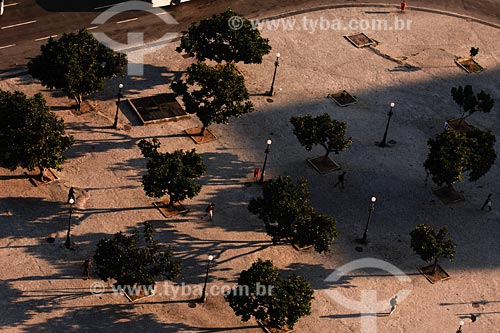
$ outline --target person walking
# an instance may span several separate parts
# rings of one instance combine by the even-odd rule
[[[397,299],[397,295],[396,295],[390,300],[390,304],[391,308],[389,314],[390,316],[396,309],[398,304]]]
[[[82,265],[83,269],[83,276],[86,276],[87,279],[91,278],[92,260],[89,258],[84,261]]]
[[[341,188],[344,189],[344,182],[346,171],[342,172],[344,173],[338,175],[338,182],[333,186],[336,187],[337,187],[337,185],[341,184]]]
[[[206,208],[206,212],[208,213],[210,221],[214,220],[213,219],[213,214],[215,205],[212,201]]]
[[[488,206],[490,212],[492,209],[492,203],[491,196],[492,198],[492,193],[490,193],[487,198],[482,207],[481,206],[481,210],[484,210],[485,207]]]

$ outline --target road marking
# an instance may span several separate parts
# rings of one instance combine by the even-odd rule
[[[92,30],[97,28],[100,26],[94,26],[86,28],[86,30]]]
[[[129,22],[137,20],[139,18],[133,18],[131,19],[126,20],[115,22],[118,24]]]
[[[20,4],[18,3],[13,3],[9,4],[5,4],[4,7],[14,6]]]
[[[11,45],[1,46],[0,45],[0,49],[3,49],[15,46],[17,44],[9,44]]]
[[[156,15],[158,16],[167,14],[168,13],[163,11],[157,14]]]
[[[114,6],[114,4],[110,4],[112,5],[108,5],[97,7],[95,7],[94,10],[102,9]]]
[[[19,26],[35,23],[38,21],[34,20],[32,21],[30,21],[16,24],[2,27],[0,29],[6,29]]]
[[[53,36],[49,36],[35,39],[35,41],[39,41],[51,38],[54,38],[58,36],[59,35],[51,35]]]

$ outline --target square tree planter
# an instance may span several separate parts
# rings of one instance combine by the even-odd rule
[[[432,190],[435,195],[446,205],[463,201],[465,201],[465,198],[463,194],[458,192],[452,187],[450,188],[446,186],[443,187],[439,188],[437,188]]]
[[[417,267],[421,274],[423,274],[429,282],[433,284],[440,281],[443,281],[450,278],[449,274],[438,264],[436,268],[436,270],[434,274],[432,274],[433,265],[426,266],[421,268]]]
[[[166,200],[158,202],[153,202],[153,205],[159,210],[162,215],[166,218],[172,217],[180,214],[184,214],[188,212],[189,210],[184,207],[180,202],[174,202],[173,206],[171,207],[167,207],[169,201],[167,198]]]
[[[193,128],[185,130],[185,133],[190,136],[191,139],[197,144],[201,144],[208,143],[208,142],[216,140],[218,138],[207,128],[206,128],[203,136],[199,135],[201,132],[202,127],[195,127],[197,128]]]
[[[454,60],[457,65],[468,73],[477,73],[483,71],[484,69],[481,65],[471,58],[467,59],[458,58]]]
[[[285,326],[284,328],[280,329],[269,327],[266,322],[258,321],[257,322],[264,332],[269,333],[290,333],[296,331],[294,330],[289,328]]]
[[[312,168],[316,169],[320,174],[324,174],[333,171],[341,169],[340,165],[333,161],[328,157],[324,159],[324,156],[306,160],[314,167]]]

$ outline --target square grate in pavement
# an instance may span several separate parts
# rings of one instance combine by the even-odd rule
[[[143,125],[148,124],[180,119],[189,116],[184,110],[177,100],[175,94],[171,93],[162,94],[127,100],[129,104],[135,112],[143,124]]]
[[[376,44],[376,41],[368,37],[365,33],[359,33],[354,35],[344,36],[344,37],[355,46],[359,48],[365,47]]]

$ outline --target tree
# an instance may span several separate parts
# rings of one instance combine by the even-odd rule
[[[104,79],[123,75],[127,60],[125,54],[118,54],[98,41],[87,30],[83,29],[76,33],[64,34],[59,40],[49,38],[47,44],[41,46],[41,54],[31,60],[28,64],[28,70],[30,75],[40,80],[43,86],[53,89],[60,89],[76,102],[79,111],[84,95],[103,90],[104,86]]]
[[[155,278],[162,276],[170,280],[180,275],[181,271],[180,261],[173,259],[173,251],[170,246],[166,247],[159,244],[153,237],[154,229],[150,222],[144,222],[144,239],[147,246],[141,247],[138,246],[139,238],[139,234],[137,230],[131,235],[126,235],[121,232],[117,233],[111,238],[104,238],[99,241],[93,258],[96,271],[101,278],[105,281],[109,279],[116,279],[115,285],[123,288],[125,286],[155,286]]]
[[[330,250],[331,244],[338,236],[335,219],[324,215],[317,212],[309,203],[310,193],[307,187],[307,181],[300,178],[295,186],[291,177],[285,177],[281,176],[276,179],[267,181],[263,185],[263,196],[251,199],[248,209],[251,213],[255,214],[265,222],[267,234],[272,237],[274,245],[282,238],[288,238],[301,247],[313,245],[316,251],[320,253]]]
[[[184,51],[192,57],[196,57],[197,61],[203,61],[207,59],[220,63],[224,61],[228,62],[261,63],[264,55],[269,53],[271,49],[267,39],[262,38],[258,29],[254,28],[249,20],[241,17],[231,9],[227,9],[225,12],[200,21],[198,24],[194,23],[189,27],[188,31],[183,33],[180,46],[175,49],[180,53]]]
[[[426,262],[433,262],[433,267],[432,274],[434,274],[437,267],[438,259],[443,258],[448,258],[451,262],[454,260],[456,243],[451,240],[446,238],[447,234],[447,227],[442,227],[436,232],[435,228],[431,226],[423,224],[420,224],[410,233],[411,237],[411,247],[415,252],[418,255]]]
[[[239,117],[254,110],[252,103],[249,100],[249,94],[245,86],[244,79],[242,75],[238,72],[234,64],[218,65],[211,67],[203,63],[198,62],[190,66],[187,70],[187,77],[185,81],[181,80],[172,83],[171,87],[175,94],[182,97],[187,112],[196,114],[203,125],[200,135],[204,135],[205,130],[211,123],[227,124],[230,117]]]
[[[328,113],[325,113],[319,116],[313,118],[311,115],[299,116],[293,116],[290,120],[294,128],[293,132],[296,136],[302,146],[306,147],[306,150],[310,151],[314,145],[320,145],[325,149],[326,153],[323,159],[327,159],[330,152],[337,154],[341,151],[349,147],[352,142],[352,138],[346,138],[347,123],[331,119]]]
[[[265,261],[258,259],[249,269],[241,272],[238,280],[238,284],[233,290],[228,292],[225,297],[231,307],[237,316],[241,316],[243,321],[248,321],[251,317],[264,322],[267,326],[280,329],[286,326],[291,329],[300,318],[311,313],[311,303],[314,292],[309,282],[301,276],[292,275],[285,280],[281,279],[279,273],[270,260]]]
[[[440,186],[444,183],[451,188],[453,184],[462,180],[462,174],[469,171],[469,181],[475,181],[487,173],[495,161],[496,157],[494,146],[496,139],[494,135],[487,131],[483,131],[475,129],[465,132],[460,132],[447,130],[437,135],[435,139],[428,139],[428,145],[430,150],[424,166],[432,176],[433,181]]]
[[[451,88],[451,94],[455,103],[459,104],[460,112],[460,121],[458,127],[459,129],[463,120],[469,117],[476,112],[480,112],[489,113],[494,105],[494,101],[490,95],[481,90],[478,94],[475,94],[471,86],[467,85],[464,87],[460,86]]]
[[[61,166],[65,159],[64,153],[74,144],[73,136],[66,136],[63,120],[56,117],[50,110],[41,94],[36,94],[30,99],[23,93],[17,91],[13,93],[0,91],[0,164],[12,171],[19,166],[31,171],[37,168],[40,172],[39,176],[41,180],[45,179],[44,173],[46,168],[54,168],[61,171]]]
[[[148,158],[147,166],[148,172],[143,178],[143,185],[146,195],[156,198],[160,198],[165,195],[169,195],[168,207],[172,207],[175,202],[181,201],[187,198],[192,198],[198,194],[201,189],[201,185],[196,182],[196,179],[206,173],[206,167],[201,156],[195,152],[195,148],[189,151],[177,150],[172,153],[159,153],[160,143],[156,137],[151,141],[141,140],[138,145],[144,157]]]

